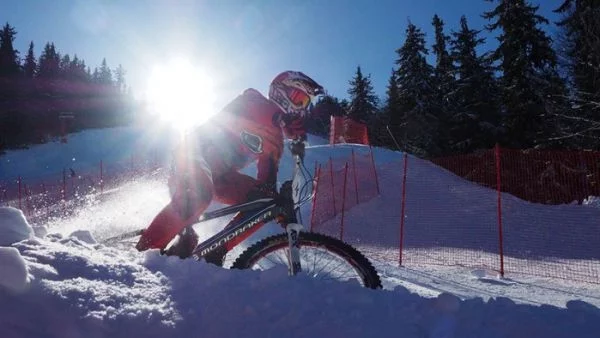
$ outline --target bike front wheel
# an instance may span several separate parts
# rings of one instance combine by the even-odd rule
[[[335,238],[315,233],[301,232],[299,236],[300,252],[300,259],[303,272],[313,277],[325,280],[337,280],[342,281],[355,280],[365,287],[374,289],[381,288],[381,282],[376,270],[365,256],[353,247]],[[231,268],[244,269],[256,269],[265,270],[280,265],[288,265],[288,239],[286,233],[266,238],[254,244],[241,254],[233,264]]]

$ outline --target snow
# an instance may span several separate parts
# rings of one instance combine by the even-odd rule
[[[0,246],[9,246],[14,243],[30,238],[33,234],[33,230],[21,210],[10,207],[0,207]]]
[[[154,157],[157,151],[159,155],[169,150],[172,144],[166,130],[158,128],[153,129],[134,127],[118,127],[120,128],[94,129],[76,133],[69,135],[67,143],[52,142],[32,146],[27,150],[10,150],[0,157],[0,180],[15,179],[19,176],[30,179],[42,177],[59,172],[65,169],[73,168],[76,173],[83,171],[96,170],[101,160],[108,164],[120,161],[130,161],[132,155],[138,157]]]
[[[398,268],[396,261],[374,261],[384,284],[384,290],[365,289],[355,284],[313,279],[305,275],[289,277],[286,270],[278,268],[260,272],[223,269],[203,262],[160,256],[156,251],[136,252],[128,242],[118,247],[101,245],[103,238],[144,226],[169,199],[162,174],[129,182],[83,206],[69,217],[51,220],[45,224],[48,234],[35,232],[35,238],[22,214],[11,208],[0,209],[0,229],[17,227],[21,236],[0,249],[0,337],[198,337],[255,337],[274,336],[297,337],[567,337],[597,337],[600,330],[600,288],[586,283],[513,274],[508,278],[500,278],[490,269],[420,265]],[[353,148],[359,151],[365,147],[346,145],[326,146],[326,140],[311,138],[306,163],[346,158]],[[349,211],[348,216],[357,219],[369,214],[381,220],[398,209],[394,201],[378,198]],[[374,149],[378,167],[400,160],[403,154],[383,149]],[[433,177],[444,184],[455,178],[431,168],[413,174]],[[218,220],[197,228],[202,238],[219,229],[225,221]],[[474,192],[470,183],[463,183],[464,195],[455,190],[449,198],[464,197]],[[120,128],[107,130],[109,137],[96,130],[93,137],[82,132],[80,138],[112,137]],[[536,213],[535,207],[510,201],[512,208]],[[37,146],[9,156],[20,159],[38,151]],[[289,158],[283,158],[282,179],[291,170]],[[383,169],[382,188],[393,181]],[[252,237],[279,230],[275,227],[266,227]],[[467,209],[451,221],[474,216]],[[94,155],[85,160],[83,150],[78,161],[93,163]],[[305,205],[302,211],[306,220],[311,205]],[[483,190],[471,198],[478,200],[487,193]],[[554,215],[558,217],[569,208],[560,208]],[[424,214],[410,213],[412,220]],[[246,173],[253,175],[255,168],[247,168]],[[87,144],[102,145],[101,139]],[[422,196],[434,193],[425,189]],[[95,148],[94,153],[109,151]],[[24,161],[22,166],[29,167],[30,161]]]
[[[70,234],[70,237],[73,237],[78,239],[79,240],[88,244],[97,244],[97,242],[93,235],[92,235],[90,231],[86,230],[77,230]]]
[[[12,247],[0,247],[0,290],[4,289],[11,293],[19,293],[24,291],[28,286],[30,281],[29,278],[25,260],[23,259],[18,250]]]
[[[15,245],[26,261],[34,278],[29,292],[17,296],[0,293],[0,327],[7,337],[37,337],[43,333],[48,337],[131,337],[187,336],[248,337],[278,336],[295,337],[323,336],[363,337],[367,336],[388,337],[513,337],[525,334],[532,337],[594,337],[600,327],[600,311],[592,305],[578,301],[570,301],[565,308],[518,304],[508,298],[497,298],[484,301],[480,298],[462,299],[449,293],[441,293],[434,297],[423,297],[401,286],[388,290],[368,290],[351,283],[319,281],[302,275],[294,278],[288,277],[285,269],[274,269],[263,272],[228,270],[201,262],[161,256],[155,250],[141,254],[99,245],[90,246],[73,238],[61,239],[57,237],[24,241]],[[31,321],[31,313],[35,313],[35,326]]]

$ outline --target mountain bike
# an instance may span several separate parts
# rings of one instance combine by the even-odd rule
[[[193,251],[178,255],[182,258],[192,258],[223,266],[226,254],[269,222],[274,221],[285,231],[262,239],[249,247],[236,258],[230,268],[237,269],[258,269],[265,270],[278,265],[286,265],[290,277],[302,272],[312,277],[328,280],[355,280],[365,287],[374,289],[381,288],[381,282],[377,272],[369,260],[360,252],[345,242],[323,234],[304,231],[304,227],[298,221],[300,207],[311,200],[314,182],[303,162],[303,155],[295,154],[293,179],[284,182],[276,196],[254,200],[246,203],[230,206],[204,213],[196,224],[184,229],[172,243],[171,247],[164,248],[167,253],[174,246],[185,246],[186,238],[190,238],[193,227],[203,222],[226,216],[235,215],[231,221],[220,231],[197,245]],[[124,238],[125,234],[112,239]],[[130,234],[142,234],[138,231]]]

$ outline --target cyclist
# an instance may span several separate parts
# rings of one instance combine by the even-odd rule
[[[228,205],[238,204],[262,197],[275,195],[277,173],[283,150],[284,136],[297,142],[296,152],[302,152],[306,134],[303,124],[303,119],[309,112],[315,97],[324,93],[323,87],[301,72],[295,71],[285,71],[276,76],[270,84],[268,99],[254,89],[247,89],[206,123],[188,134],[176,151],[174,165],[169,181],[169,188],[171,192],[171,202],[164,207],[143,232],[136,246],[139,251],[156,248],[163,250],[175,236],[188,226],[196,223],[213,199]],[[253,178],[239,172],[242,168],[257,160],[257,177]],[[198,238],[193,231],[188,236],[185,251],[195,248]]]

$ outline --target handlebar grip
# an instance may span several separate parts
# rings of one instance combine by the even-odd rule
[[[299,158],[303,160],[304,159],[305,151],[305,146],[304,142],[298,141],[294,141],[292,142],[291,142],[289,147],[292,154],[292,155],[299,156]]]

